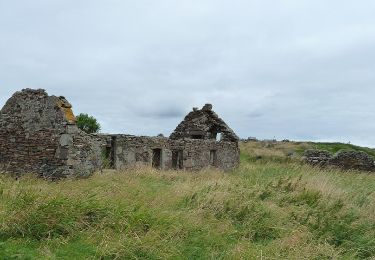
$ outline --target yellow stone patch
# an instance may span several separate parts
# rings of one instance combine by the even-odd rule
[[[64,114],[65,119],[70,123],[76,123],[76,117],[75,117],[73,112],[71,108],[69,108],[65,107],[63,102],[59,100],[58,105],[62,110]]]

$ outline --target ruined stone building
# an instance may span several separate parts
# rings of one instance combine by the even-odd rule
[[[71,104],[63,97],[50,96],[42,89],[37,90],[25,89],[14,94],[6,103],[0,113],[0,170],[21,174],[31,172],[50,178],[60,178],[68,176],[87,176],[102,167],[102,159],[110,163],[106,166],[117,169],[123,169],[140,165],[146,165],[161,169],[175,169],[198,170],[208,167],[214,167],[226,170],[233,169],[239,165],[239,139],[231,129],[212,110],[212,106],[208,104],[201,109],[194,108],[177,127],[170,137],[154,137],[134,136],[121,134],[111,135],[88,135],[77,127]]]
[[[114,168],[121,169],[137,165],[147,165],[162,169],[175,169],[198,170],[208,167],[214,167],[226,170],[233,169],[239,165],[239,148],[238,143],[239,139],[223,120],[218,117],[216,113],[212,111],[212,106],[207,103],[201,110],[194,108],[177,127],[175,131],[170,135],[170,138],[162,137],[150,137],[123,135],[113,135],[105,136],[107,143],[107,152]]]
[[[90,174],[101,166],[101,150],[100,143],[90,136],[78,129],[74,115],[72,111],[70,103],[63,97],[50,96],[42,89],[37,90],[25,89],[14,94],[6,103],[0,113],[0,168],[4,171],[20,174],[32,172],[44,177],[53,178],[61,178],[67,176],[85,176]]]

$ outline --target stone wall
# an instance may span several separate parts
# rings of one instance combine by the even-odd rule
[[[341,151],[334,155],[329,162],[329,166],[330,165],[341,168],[347,170],[353,169],[357,170],[370,171],[375,171],[375,167],[374,158],[366,153],[362,151]]]
[[[170,136],[170,138],[175,140],[180,139],[188,138],[189,139],[199,139],[208,140],[212,139],[216,140],[219,133],[222,141],[238,142],[239,138],[233,131],[212,109],[212,104],[207,104],[201,109],[193,108],[193,109],[176,128]]]
[[[114,162],[114,168],[121,169],[142,165],[153,166],[157,168],[168,170],[171,169],[200,170],[207,167],[214,167],[226,170],[233,169],[239,165],[239,150],[238,143],[225,141],[217,142],[214,140],[205,140],[183,139],[177,140],[161,137],[142,137],[126,135],[112,135],[112,154]]]
[[[100,167],[101,163],[101,152],[100,143],[90,136],[79,130],[75,123],[75,118],[69,102],[63,97],[50,96],[42,89],[35,90],[25,89],[14,94],[7,102],[0,112],[0,168],[4,171],[19,174],[31,172],[36,173],[47,178],[59,178],[69,176],[87,176]]]
[[[330,167],[334,167],[346,170],[356,170],[371,171],[375,171],[375,165],[374,158],[366,153],[362,151],[356,151],[352,150],[344,151],[340,151],[333,155],[327,151],[317,150],[307,150],[304,155],[303,160],[307,163],[315,166]]]
[[[46,178],[56,179],[69,176],[87,176],[104,166],[119,169],[141,165],[147,165],[162,169],[175,169],[198,170],[208,167],[215,167],[225,170],[233,169],[239,165],[239,153],[238,138],[234,133],[212,110],[212,106],[207,104],[200,110],[194,109],[176,129],[170,138],[160,137],[141,137],[126,135],[87,135],[77,127],[71,104],[64,97],[50,96],[43,90],[25,89],[14,94],[7,102],[0,112],[0,170],[17,174],[36,173]],[[224,134],[219,142],[215,138],[218,133]],[[102,159],[103,151],[107,158],[104,165]]]
[[[326,166],[329,162],[331,158],[332,160],[333,155],[327,151],[322,150],[308,149],[310,150],[306,150],[304,154],[303,160],[309,164],[316,166]]]
[[[212,105],[206,104],[201,110],[194,108],[177,127],[171,135],[169,139],[161,135],[154,137],[123,135],[101,135],[100,137],[106,145],[106,152],[113,168],[122,169],[139,165],[145,165],[167,170],[171,169],[200,170],[207,167],[214,167],[225,170],[231,170],[239,165],[239,149],[238,138],[235,134],[217,114],[212,109]],[[220,139],[216,138],[218,134],[223,134]]]

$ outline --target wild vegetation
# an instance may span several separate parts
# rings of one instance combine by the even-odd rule
[[[362,259],[375,257],[375,174],[360,172],[344,172],[332,169],[323,170],[303,165],[298,161],[304,149],[317,145],[335,149],[331,144],[250,142],[241,144],[241,167],[232,172],[226,173],[211,169],[200,172],[188,172],[158,171],[151,168],[134,169],[125,172],[105,171],[87,179],[51,182],[28,176],[16,180],[4,175],[0,175],[0,259],[224,259]]]
[[[94,117],[84,113],[80,113],[76,118],[76,123],[78,127],[79,128],[83,131],[89,134],[94,133],[98,133],[101,129],[101,127],[99,123],[95,117],[94,119]]]

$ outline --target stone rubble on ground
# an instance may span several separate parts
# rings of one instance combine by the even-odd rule
[[[334,155],[327,151],[321,150],[307,150],[304,154],[302,159],[307,163],[315,166],[330,167],[336,167],[345,170],[356,170],[371,171],[375,171],[375,162],[373,157],[362,151],[346,150],[338,152]]]

